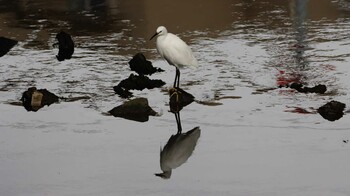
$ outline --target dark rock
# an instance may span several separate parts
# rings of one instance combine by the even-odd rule
[[[9,52],[11,48],[15,46],[18,42],[18,41],[11,39],[3,37],[0,37],[0,57],[4,56],[5,54]]]
[[[135,99],[128,101],[121,105],[114,108],[107,113],[109,113],[114,116],[136,121],[141,122],[145,122],[149,120],[149,116],[154,116],[157,114],[148,104],[148,100],[145,98],[135,98]]]
[[[326,104],[322,106],[317,110],[320,115],[327,120],[332,121],[334,121],[340,119],[344,114],[344,112],[343,112],[346,106],[345,104],[337,101],[331,101]]]
[[[54,46],[58,44],[59,46],[59,51],[57,56],[56,54],[56,58],[60,61],[62,61],[66,59],[70,59],[71,58],[73,53],[74,53],[74,43],[71,37],[71,35],[63,31],[60,31],[56,36],[56,38],[58,42],[53,45]]]
[[[320,84],[313,87],[303,87],[303,84],[297,83],[292,83],[287,87],[297,90],[298,92],[307,93],[314,93],[323,94],[327,91],[327,87],[324,85],[322,85]]]
[[[190,104],[194,101],[194,96],[180,88],[171,88],[169,92],[170,97],[170,101],[169,103],[171,112],[175,113],[180,111],[184,107]]]
[[[119,95],[122,97],[127,98],[132,96],[132,93],[129,92],[129,90],[142,90],[146,88],[149,89],[157,88],[162,86],[166,83],[161,80],[154,80],[150,79],[146,76],[142,75],[137,75],[131,74],[128,78],[121,81],[118,85],[113,87],[114,91]]]
[[[165,71],[161,69],[153,67],[152,63],[150,61],[146,60],[145,56],[141,53],[137,53],[129,62],[130,67],[132,71],[134,71],[140,75],[151,75],[156,72],[160,72]]]
[[[303,87],[302,89],[303,85],[299,83],[292,83],[288,86],[291,88],[296,90],[300,92],[303,91]]]
[[[48,106],[54,103],[59,101],[59,97],[45,89],[41,89],[37,90],[36,87],[30,87],[32,88],[28,88],[28,90],[23,93],[22,96],[21,100],[23,105],[27,111],[38,111],[38,110],[46,105]]]

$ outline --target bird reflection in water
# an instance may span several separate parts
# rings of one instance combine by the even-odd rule
[[[164,147],[161,148],[160,157],[160,167],[163,173],[156,173],[155,175],[164,179],[169,179],[171,176],[172,170],[180,166],[187,161],[192,154],[196,146],[198,140],[200,136],[201,132],[200,128],[196,127],[190,130],[185,133],[182,133],[182,128],[179,110],[175,110],[171,106],[171,112],[175,114],[175,117],[177,125],[177,133],[171,136]],[[175,107],[178,108],[183,108],[181,107]]]

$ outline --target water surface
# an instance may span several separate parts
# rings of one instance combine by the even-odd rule
[[[220,195],[350,195],[348,180],[350,175],[349,156],[350,123],[348,115],[335,122],[329,122],[317,114],[304,114],[289,112],[298,106],[311,112],[331,100],[338,100],[348,105],[350,46],[350,2],[343,0],[290,0],[286,1],[272,0],[253,1],[247,0],[199,1],[122,1],[104,0],[92,1],[84,0],[46,1],[42,0],[24,1],[0,0],[0,35],[18,40],[19,44],[0,60],[0,108],[1,112],[0,129],[0,195]],[[184,133],[199,125],[201,134],[192,156],[184,164],[173,170],[170,179],[164,180],[153,175],[160,172],[160,149],[177,130],[175,115],[169,112],[169,98],[166,92],[172,85],[176,70],[162,60],[156,52],[154,41],[148,41],[160,24],[187,41],[201,65],[197,70],[181,69],[181,86],[196,97],[197,101],[221,103],[221,105],[211,106],[194,103],[181,110],[181,120]],[[143,52],[153,65],[162,68],[165,72],[154,74],[151,79],[162,79],[167,83],[164,88],[132,92],[137,97],[147,97],[150,106],[160,114],[143,123],[102,115],[125,100],[114,94],[113,87],[131,73],[127,62],[138,52]],[[62,97],[90,96],[90,99],[73,102],[62,102],[41,109],[37,112],[26,112],[24,108],[8,104],[18,102],[25,90],[33,86],[46,89]],[[76,44],[75,52],[72,59],[59,63],[55,57],[59,50],[52,47],[56,35],[61,29],[72,35]],[[299,82],[309,86],[325,84],[329,90],[323,95],[298,93],[286,88],[276,88],[288,82]]]

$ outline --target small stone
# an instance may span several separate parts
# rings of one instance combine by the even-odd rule
[[[59,97],[45,89],[39,89],[38,91],[36,87],[30,87],[32,88],[28,88],[28,90],[23,93],[22,96],[21,100],[23,105],[27,111],[38,111],[38,110],[46,105],[48,106],[59,101]]]
[[[71,37],[71,35],[63,31],[60,31],[56,36],[58,43],[56,43],[52,46],[59,45],[59,51],[57,56],[56,54],[56,58],[60,61],[62,61],[66,59],[70,59],[72,56],[74,52],[74,43]]]
[[[340,119],[344,114],[344,110],[346,106],[345,104],[337,101],[331,101],[326,104],[322,106],[317,110],[320,115],[327,120],[332,121],[334,121]]]

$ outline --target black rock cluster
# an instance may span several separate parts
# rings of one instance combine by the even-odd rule
[[[150,89],[162,87],[165,83],[164,81],[156,79],[151,79],[144,75],[151,75],[156,72],[160,72],[163,71],[162,69],[153,67],[152,63],[151,62],[146,60],[145,56],[141,53],[138,53],[129,61],[130,69],[138,73],[138,75],[132,74],[127,78],[121,81],[118,85],[113,87],[114,90],[120,97],[125,98],[129,98],[133,96],[133,94],[129,91],[132,90],[137,90]]]
[[[157,79],[150,79],[147,75],[151,75],[157,72],[165,71],[159,68],[153,67],[152,63],[141,53],[137,53],[129,62],[130,69],[138,74],[131,73],[128,78],[120,81],[118,85],[113,87],[114,91],[122,98],[129,98],[134,95],[129,90],[137,90],[150,89],[162,87],[165,83],[164,81]],[[156,115],[156,113],[148,104],[148,100],[145,98],[136,98],[112,109],[108,112],[114,116],[143,122],[147,121],[150,115]],[[23,105],[27,111],[37,111],[46,105],[48,106],[59,101],[59,97],[45,89],[38,89],[35,87],[30,87],[27,91],[23,92],[21,100]],[[182,108],[190,104],[195,100],[193,95],[179,88],[172,88],[169,92],[169,101],[170,111],[177,114]],[[59,61],[71,58],[74,52],[74,42],[72,38],[68,33],[61,31],[55,36],[58,42],[54,44],[54,46],[58,45],[59,51],[56,57]],[[334,121],[340,119],[344,114],[345,104],[337,101],[331,101],[326,104],[318,108],[317,111],[322,117],[330,121]],[[327,87],[322,84],[315,85],[314,87],[307,87],[299,83],[292,83],[285,86],[279,86],[290,88],[302,93],[312,93],[323,94],[327,91]],[[4,56],[13,47],[18,43],[16,40],[0,37],[0,57]],[[78,99],[83,99],[79,97]]]
[[[142,90],[146,88],[149,89],[157,88],[161,87],[166,83],[161,80],[156,80],[150,79],[146,76],[142,75],[129,74],[131,75],[127,78],[121,81],[118,85],[113,87],[114,90],[120,97],[125,98],[129,98],[133,96],[133,94],[129,91],[132,90]]]
[[[137,90],[150,89],[162,87],[165,83],[164,81],[157,79],[150,79],[147,75],[151,75],[157,72],[163,72],[164,70],[154,67],[151,62],[147,60],[145,56],[141,53],[137,53],[129,62],[130,69],[138,74],[131,73],[128,78],[121,81],[118,85],[113,87],[115,92],[120,96],[124,98],[129,98],[133,96],[130,90]],[[22,94],[21,100],[22,104],[27,111],[37,111],[45,106],[49,106],[54,103],[57,103],[61,100],[66,101],[71,101],[83,99],[89,99],[89,97],[79,97],[69,98],[59,97],[46,89],[38,89],[35,87],[31,87]],[[134,100],[127,101],[123,104],[116,107],[109,111],[109,114],[114,116],[137,121],[142,122],[148,121],[149,116],[158,114],[148,105],[148,100],[145,98],[135,98]],[[71,58],[74,52],[75,45],[71,35],[61,30],[56,36],[58,42],[52,45],[54,46],[58,46],[59,50],[56,57],[59,62]],[[185,106],[193,102],[194,98],[192,95],[179,88],[169,90],[170,96],[169,104],[172,112],[177,113]],[[14,46],[18,43],[16,40],[0,37],[0,57],[4,55]]]

